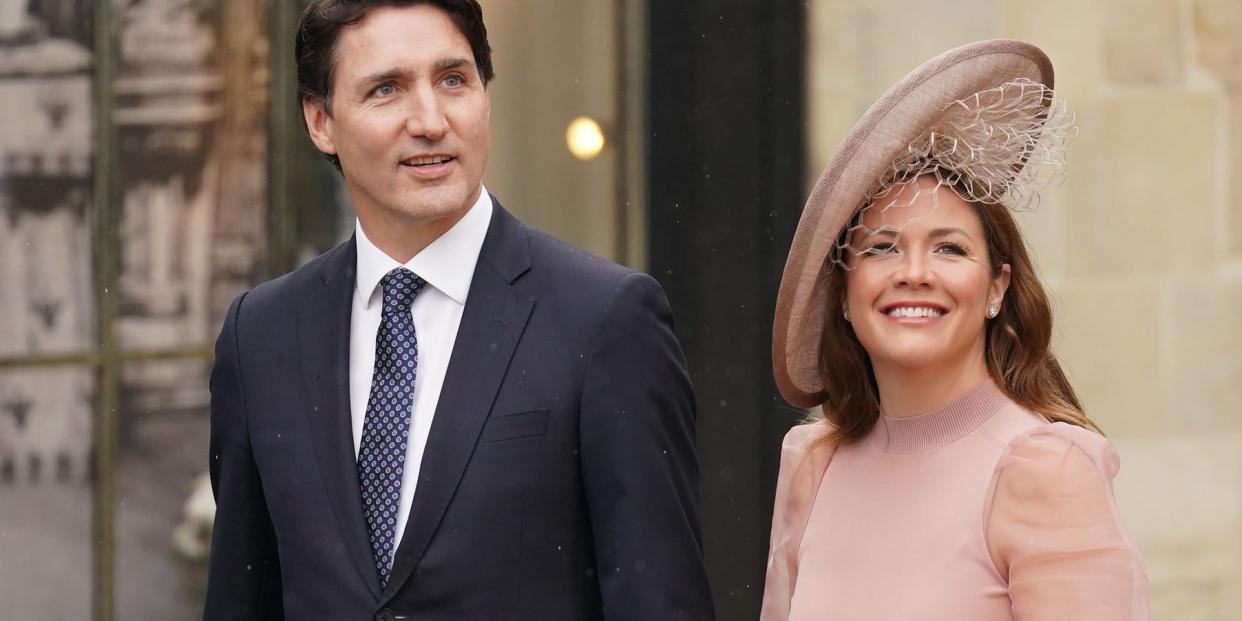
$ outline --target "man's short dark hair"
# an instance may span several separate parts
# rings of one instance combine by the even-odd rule
[[[331,115],[332,87],[336,58],[336,46],[342,28],[361,22],[370,11],[378,7],[397,6],[431,5],[445,12],[469,42],[477,69],[483,84],[487,85],[494,77],[490,47],[480,5],[476,0],[315,0],[307,6],[300,20],[295,42],[295,53],[300,101],[322,101],[327,113]]]

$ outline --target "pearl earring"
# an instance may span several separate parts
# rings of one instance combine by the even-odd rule
[[[990,305],[987,311],[987,317],[990,319],[995,318],[999,313],[999,307],[995,305]]]
[[[851,320],[850,313],[848,308],[843,308],[842,312],[844,320],[848,322]]]

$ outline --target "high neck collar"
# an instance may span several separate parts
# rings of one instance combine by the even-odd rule
[[[1009,400],[988,377],[968,391],[947,404],[931,411],[910,417],[897,417],[881,416],[879,423],[885,430],[886,441],[885,452],[900,454],[916,454],[938,449],[964,437],[981,425],[1004,406]]]

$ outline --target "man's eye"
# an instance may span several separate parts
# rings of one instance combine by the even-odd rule
[[[444,78],[444,82],[447,86],[454,87],[459,86],[463,84],[463,80],[461,76],[455,75],[450,75]]]
[[[379,97],[388,97],[395,93],[395,87],[391,84],[384,84],[377,87],[372,91],[372,95]]]

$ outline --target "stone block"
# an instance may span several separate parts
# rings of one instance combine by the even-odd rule
[[[807,78],[806,109],[808,133],[805,190],[808,194],[822,171],[840,145],[848,131],[861,115],[868,103],[858,87],[864,61],[858,55],[864,48],[861,30],[855,27],[861,11],[856,0],[831,0],[808,5]]]
[[[95,586],[92,579],[92,496],[89,487],[54,485],[33,486],[2,485],[0,489],[0,542],[0,557],[5,559],[4,580],[0,580],[0,601],[4,602],[4,619],[91,619]]]
[[[1242,282],[1226,283],[1209,273],[1200,277],[1170,280],[1164,288],[1162,306],[1164,310],[1161,355],[1167,378],[1165,386],[1165,408],[1169,426],[1195,432],[1229,430],[1242,432],[1242,363],[1242,322],[1238,318],[1238,309],[1242,302]]]
[[[1237,619],[1236,600],[1230,595],[1242,576],[1242,433],[1174,434],[1142,437],[1114,436],[1113,441],[1121,457],[1122,467],[1115,483],[1121,515],[1141,551],[1152,588],[1153,619]]]
[[[1159,287],[1156,281],[1135,278],[1123,280],[1104,279],[1096,280],[1067,279],[1051,292],[1055,319],[1054,349],[1063,365],[1089,416],[1109,434],[1126,434],[1159,433],[1164,430],[1162,377],[1163,365],[1160,356],[1160,340]]]
[[[1031,42],[1045,51],[1052,60],[1055,68],[1055,89],[1070,101],[1071,106],[1098,88],[1104,74],[1104,43],[1101,36],[1106,21],[1112,19],[1104,2],[1083,2],[1079,0],[1046,0],[1042,2],[1031,2],[1027,0],[1001,0],[998,5],[999,36]]]
[[[1228,206],[1221,214],[1228,221],[1215,230],[1220,230],[1226,235],[1225,246],[1227,255],[1234,261],[1242,262],[1242,84],[1237,90],[1230,92],[1228,106],[1229,116],[1228,123],[1230,130],[1228,151],[1229,157],[1226,163],[1229,171],[1228,179]],[[1242,58],[1240,58],[1238,68],[1242,72]]]
[[[925,61],[953,47],[972,41],[996,37],[994,3],[987,0],[970,0],[941,4],[904,0],[877,2],[873,0],[827,0],[808,4],[808,121],[809,135],[807,173],[808,191],[849,130],[873,102],[897,81]]]
[[[1031,210],[1019,212],[1014,214],[1037,270],[1045,282],[1064,276],[1066,244],[1063,236],[1066,198],[1066,190],[1064,185],[1041,189],[1038,206]]]
[[[1106,0],[1109,19],[1104,21],[1106,79],[1115,84],[1124,85],[1178,85],[1185,77],[1185,60],[1182,53],[1183,48],[1181,3],[1177,0]]]
[[[1067,270],[1076,276],[1175,273],[1207,269],[1214,259],[1212,231],[1219,217],[1221,154],[1223,99],[1219,93],[1203,89],[1133,89],[1104,89],[1079,107],[1080,137],[1069,147],[1071,174],[1067,187],[1069,202],[1066,210]]]
[[[1172,579],[1155,582],[1151,584],[1150,598],[1152,618],[1164,621],[1213,621],[1229,619],[1235,619],[1236,615],[1224,614],[1220,581]]]
[[[810,3],[807,7],[808,30],[807,35],[807,52],[811,61],[807,64],[813,71],[813,79],[820,78],[837,81],[853,81],[856,77],[858,41],[861,34],[853,22],[861,8],[858,0],[825,0],[820,2]]]
[[[1242,4],[1234,0],[1193,0],[1191,16],[1198,62],[1231,90],[1242,90],[1242,8]]]
[[[867,94],[867,104],[879,97],[887,88],[925,61],[951,48],[970,42],[997,37],[997,4],[992,0],[958,0],[954,2],[929,3],[918,0],[889,0],[882,2],[858,2],[861,8],[854,22],[857,32],[861,33],[859,59],[865,63],[859,74],[861,90]]]
[[[804,182],[804,194],[809,194],[818,178],[844,140],[849,130],[861,115],[855,108],[852,95],[847,89],[828,85],[812,84],[813,91],[808,102],[808,125],[807,158]]]
[[[20,229],[9,224],[15,220],[13,212],[14,208],[6,196],[0,196],[0,289],[6,293],[0,296],[0,315],[7,319],[0,323],[0,356],[15,356],[27,353],[29,345],[25,337],[33,329],[26,324],[33,322],[33,318],[28,311],[29,305],[24,256],[29,252],[29,240],[24,238]]]
[[[1242,572],[1234,575],[1231,582],[1226,585],[1226,592],[1220,599],[1218,603],[1219,609],[1223,612],[1216,618],[1225,619],[1235,619],[1242,618]]]

